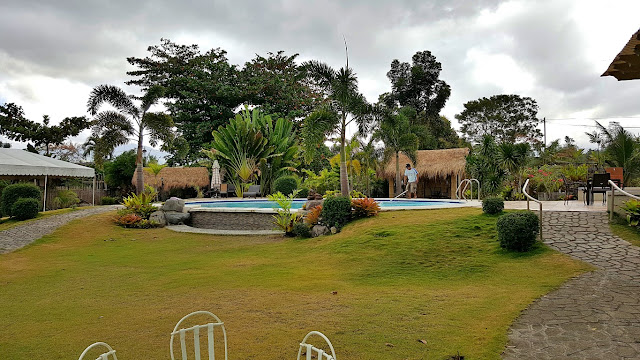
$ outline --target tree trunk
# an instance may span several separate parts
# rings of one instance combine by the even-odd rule
[[[143,191],[144,187],[143,168],[143,129],[140,125],[139,134],[137,152],[136,167],[137,171],[136,184],[136,193],[139,194]]]
[[[399,152],[395,153],[396,160],[395,158],[396,168],[395,192],[394,196],[395,196],[399,195],[402,191],[401,182],[400,168],[399,159]]]
[[[344,196],[349,196],[349,183],[347,175],[346,162],[346,153],[345,149],[346,137],[346,117],[344,114],[342,118],[341,134],[340,157],[340,180],[341,194]]]

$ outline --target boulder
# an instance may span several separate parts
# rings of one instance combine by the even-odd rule
[[[181,212],[173,211],[164,211],[164,215],[166,219],[166,222],[170,225],[178,225],[187,223],[190,219],[190,213]]]
[[[311,229],[311,233],[312,237],[316,237],[326,235],[332,234],[331,233],[330,229],[326,226],[322,225],[316,225]]]
[[[165,226],[167,223],[165,215],[163,211],[156,211],[152,213],[151,212],[149,219],[152,222],[158,223],[161,226]]]
[[[323,200],[308,200],[303,207],[306,210],[310,210],[314,208],[315,207],[320,206],[323,204]]]
[[[185,204],[184,200],[178,198],[172,197],[166,201],[162,207],[162,210],[166,212],[172,211],[175,212],[183,212]]]
[[[333,225],[330,229],[331,234],[335,234],[339,232],[337,228],[334,226]]]

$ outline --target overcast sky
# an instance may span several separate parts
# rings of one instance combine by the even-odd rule
[[[443,65],[441,77],[452,87],[452,94],[443,112],[457,126],[454,117],[467,101],[502,93],[533,97],[540,106],[539,116],[554,119],[547,122],[548,141],[570,134],[582,146],[590,146],[583,132],[593,130],[594,118],[613,118],[624,126],[640,126],[640,80],[619,82],[611,77],[599,77],[639,26],[640,1],[562,0],[532,1],[396,0],[304,1],[300,0],[246,1],[192,0],[188,1],[2,0],[0,7],[0,102],[14,102],[23,107],[28,118],[38,120],[47,113],[55,124],[65,117],[85,115],[89,92],[94,86],[105,83],[125,87],[128,56],[144,57],[148,46],[159,44],[161,37],[182,44],[198,44],[202,50],[218,47],[225,49],[231,62],[240,65],[259,54],[281,50],[300,54],[299,60],[318,59],[338,68],[344,64],[343,36],[348,40],[350,63],[358,75],[361,90],[371,102],[390,89],[386,73],[392,60],[409,61],[416,51],[430,50]],[[85,133],[73,141],[83,141]]]

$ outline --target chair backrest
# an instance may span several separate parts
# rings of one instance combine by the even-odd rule
[[[227,192],[235,192],[235,185],[231,184],[228,184],[228,188]]]
[[[248,190],[248,192],[251,192],[260,193],[260,185],[251,185]]]
[[[310,331],[304,338],[300,344],[297,360],[301,360],[302,350],[305,349],[306,353],[306,360],[311,360],[314,352],[316,353],[318,360],[336,360],[336,356],[332,345],[328,338],[323,334],[317,331]],[[307,343],[308,338],[312,335],[317,335],[325,340],[328,345],[331,352],[330,355],[323,350],[316,347],[312,345]]]
[[[208,360],[215,360],[214,331],[214,327],[219,327],[222,329],[224,344],[224,359],[227,360],[228,353],[227,348],[227,337],[224,323],[213,313],[206,311],[196,311],[184,316],[175,326],[171,334],[170,347],[171,355],[171,359],[175,360],[173,344],[175,335],[179,337],[181,352],[181,360],[187,360],[187,355],[186,336],[188,332],[192,332],[193,336],[194,360],[201,360],[200,341],[200,331],[203,330],[207,332],[207,338]],[[197,325],[184,329],[179,329],[181,324],[187,319],[196,315],[205,315],[212,318],[216,321],[202,325]]]
[[[96,358],[96,360],[117,360],[116,353],[115,355],[116,352],[111,346],[106,343],[102,342],[97,342],[93,344],[92,344],[85,349],[81,354],[78,360],[82,360],[89,351],[95,348],[102,347],[106,348],[107,351],[103,353]],[[111,359],[108,357],[111,356]]]
[[[221,193],[225,193],[227,192],[228,184],[220,184],[220,191]]]
[[[593,187],[609,187],[608,181],[610,180],[610,175],[609,173],[605,173],[603,174],[594,174],[593,177]]]
[[[624,179],[624,169],[621,167],[611,167],[609,168],[605,168],[605,171],[610,174],[611,181],[612,180],[618,180],[622,183]]]

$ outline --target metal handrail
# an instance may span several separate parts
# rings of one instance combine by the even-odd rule
[[[480,200],[480,195],[481,189],[479,180],[473,178],[471,179],[463,179],[458,186],[456,190],[456,198],[459,199],[462,195],[462,199],[467,200],[465,195],[464,194],[464,193],[469,185],[470,183],[471,185],[471,200],[473,200],[473,181],[475,181],[478,185],[478,200]],[[464,188],[461,187],[463,186],[463,185],[464,183]],[[460,190],[462,188],[462,192]]]
[[[534,198],[528,194],[526,190],[529,184],[530,179],[527,179],[524,184],[522,190],[523,194],[526,196],[527,200],[527,210],[531,211],[530,210],[530,200],[535,202],[539,204],[539,226],[540,238],[542,241],[542,224],[543,218],[542,211],[543,213],[542,202],[539,200]]]
[[[611,185],[611,196],[609,220],[613,220],[613,215],[615,208],[615,191],[616,189],[626,195],[634,199],[639,200],[640,200],[640,197],[636,195],[631,194],[620,188],[616,183],[611,180],[608,180],[609,185]]]

